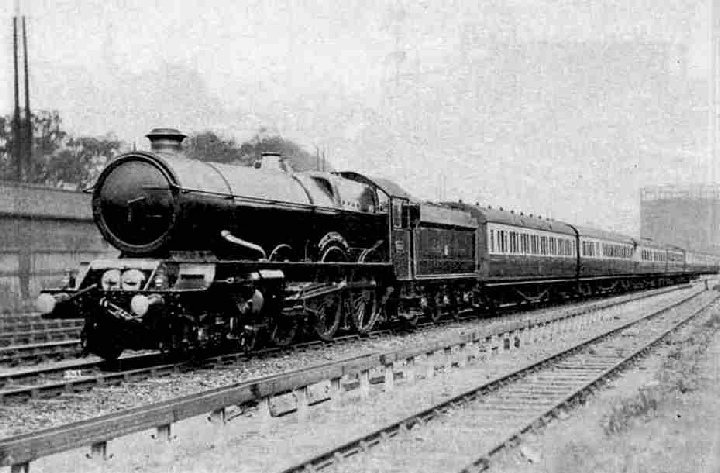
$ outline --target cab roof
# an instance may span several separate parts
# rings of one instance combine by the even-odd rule
[[[358,182],[373,185],[392,197],[403,198],[417,203],[417,200],[400,186],[394,182],[384,178],[367,176],[353,171],[344,171],[334,173],[344,178]]]

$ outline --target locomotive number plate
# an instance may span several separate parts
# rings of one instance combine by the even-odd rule
[[[400,252],[404,251],[404,242],[401,240],[396,240],[395,244],[396,250],[396,251]]]

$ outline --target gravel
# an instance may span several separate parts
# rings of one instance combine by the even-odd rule
[[[578,306],[594,306],[607,304],[607,300],[588,303],[514,314],[500,318],[455,322],[440,326],[433,326],[410,333],[327,346],[314,350],[287,353],[262,359],[252,359],[237,365],[212,369],[203,369],[135,382],[130,382],[114,387],[98,387],[85,393],[66,394],[51,400],[36,400],[0,406],[0,439],[86,419],[114,412],[234,384],[332,361],[375,352],[386,352],[405,348],[421,346],[446,339],[465,331],[481,328],[490,330],[521,321],[551,318],[577,310]],[[662,305],[663,301],[678,298],[681,293],[687,294],[689,290],[664,294],[652,299],[653,304]],[[607,309],[612,311],[629,312],[634,307],[648,306],[648,300],[641,300],[621,306],[622,309]],[[615,300],[634,297],[630,295]]]

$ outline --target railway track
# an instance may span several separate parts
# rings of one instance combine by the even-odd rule
[[[339,406],[344,397],[369,399],[372,384],[381,384],[384,391],[392,390],[394,379],[399,378],[410,384],[417,378],[417,361],[426,366],[425,377],[432,377],[438,366],[444,371],[452,366],[462,367],[458,372],[460,379],[472,381],[463,371],[470,360],[490,361],[488,357],[521,346],[530,346],[529,354],[536,350],[545,351],[548,346],[555,346],[565,333],[576,333],[575,339],[590,330],[598,332],[607,328],[608,324],[618,326],[618,320],[627,322],[629,312],[626,308],[626,316],[620,317],[617,311],[592,311],[585,317],[566,317],[553,323],[539,321],[535,327],[517,327],[491,334],[479,329],[468,333],[458,334],[451,340],[384,353],[362,355],[234,384],[108,414],[0,440],[0,466],[10,466],[16,471],[28,471],[30,463],[50,455],[67,452],[62,461],[69,461],[73,472],[78,467],[72,450],[88,445],[92,447],[90,457],[94,462],[107,460],[108,441],[131,434],[156,429],[155,438],[163,444],[175,438],[173,424],[182,423],[192,445],[200,431],[204,414],[208,414],[212,424],[220,426],[237,415],[231,413],[238,407],[262,424],[273,417],[284,417],[293,413],[301,420],[307,418],[308,408],[331,400],[331,406]],[[671,297],[649,301],[642,306],[646,310],[653,306],[656,312],[668,311],[668,305],[677,306],[704,293],[702,300],[709,300],[711,293],[692,291],[680,294],[681,298]],[[478,391],[491,392],[520,376],[516,374],[496,377]],[[56,472],[59,459],[49,457],[37,466],[41,469],[45,466]],[[345,459],[349,444],[328,456],[337,461]],[[549,361],[545,360],[523,367],[528,372],[536,372]],[[370,452],[373,444],[360,439],[355,454],[365,446]],[[312,470],[319,462],[308,461],[296,467]],[[441,413],[460,405],[462,400],[439,408]],[[298,435],[306,435],[308,427],[297,424]],[[264,442],[262,435],[251,443]],[[338,441],[337,435],[333,435],[329,442]],[[271,464],[277,463],[278,458],[274,455]],[[323,454],[322,463],[328,461]],[[559,359],[560,353],[551,358]],[[148,460],[143,456],[142,465]],[[389,400],[377,400],[384,404]],[[425,390],[424,383],[418,388]]]
[[[41,363],[47,361],[56,361],[71,358],[75,358],[80,354],[81,350],[80,340],[75,338],[67,340],[25,344],[0,347],[0,366],[11,367],[22,365],[28,365]]]
[[[47,361],[57,361],[78,358],[81,353],[81,345],[79,337],[83,324],[83,320],[58,320],[46,321],[36,314],[27,314],[23,315],[5,316],[0,325],[0,368],[16,367],[26,365],[35,365]],[[78,365],[77,369],[92,369],[100,363],[96,360],[91,362],[75,361]],[[503,309],[503,315],[517,310],[513,305]],[[0,387],[4,383],[0,377]]]
[[[81,360],[35,369],[18,370],[10,373],[0,373],[0,404],[12,400],[19,400],[53,398],[64,394],[88,391],[96,387],[116,386],[128,382],[133,382],[205,368],[217,368],[237,364],[252,358],[270,357],[286,353],[322,348],[329,345],[346,343],[361,339],[359,335],[347,335],[328,341],[313,341],[282,348],[267,348],[250,353],[238,352],[213,356],[196,361],[184,361],[173,363],[164,363],[161,354],[156,352],[128,354],[119,360],[121,369],[108,371],[103,371],[104,362],[100,360]],[[372,332],[369,337],[378,337],[391,332],[389,330]]]
[[[38,314],[26,314],[24,315],[0,315],[0,334],[5,334],[24,331],[40,331],[65,328],[76,328],[81,329],[83,324],[83,319],[58,319],[50,320],[44,319]]]
[[[65,327],[47,328],[28,330],[7,331],[0,334],[0,347],[4,347],[44,343],[57,341],[78,340],[83,325],[79,323],[71,326]]]
[[[77,355],[80,348],[79,336],[83,325],[83,320],[45,320],[36,314],[26,314],[22,315],[6,315],[0,316],[0,366],[14,366],[25,363],[37,363],[47,360],[57,360]]]
[[[268,358],[294,352],[321,349],[328,346],[355,342],[363,338],[357,335],[345,335],[326,342],[315,340],[296,344],[282,348],[267,348],[250,353],[240,352],[211,356],[201,360],[167,363],[158,352],[133,353],[124,355],[113,369],[108,371],[104,362],[98,358],[78,360],[68,360],[46,366],[0,371],[0,403],[22,400],[51,398],[67,394],[87,391],[100,386],[115,386],[125,383],[160,377],[205,368],[213,368],[234,365],[244,362],[251,358]],[[563,320],[570,317],[577,317],[592,311],[607,309],[676,290],[676,288],[667,288],[608,300],[597,301],[576,306],[555,308],[556,314],[539,320],[534,324],[555,320]],[[397,334],[392,329],[375,330],[369,334],[370,338],[384,337]],[[417,330],[431,329],[437,324],[426,323],[418,326]],[[505,330],[505,332],[517,330],[518,325]],[[524,323],[523,327],[532,327],[534,323]],[[454,322],[446,319],[446,323]]]
[[[326,468],[336,472],[453,471],[468,473],[489,469],[491,457],[506,448],[516,445],[524,434],[542,426],[560,412],[585,398],[599,385],[647,352],[666,336],[689,322],[712,306],[717,306],[718,296],[708,304],[693,296],[662,309],[657,310],[545,357],[483,383],[449,399],[424,409],[286,469],[282,473],[314,471]]]

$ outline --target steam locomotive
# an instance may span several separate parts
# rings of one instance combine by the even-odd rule
[[[465,204],[420,202],[391,181],[350,172],[292,172],[280,155],[267,152],[253,168],[190,160],[182,153],[183,134],[174,129],[154,129],[149,135],[151,152],[132,151],[118,157],[105,168],[93,187],[93,217],[104,238],[121,252],[117,259],[97,260],[85,265],[61,288],[42,291],[37,308],[48,318],[84,318],[83,343],[86,351],[113,361],[126,349],[156,349],[179,354],[205,346],[255,347],[260,344],[289,345],[301,331],[330,340],[339,329],[367,333],[378,323],[394,321],[413,327],[422,316],[434,320],[469,309],[490,310],[501,304],[527,304],[685,282],[700,274],[717,272],[719,258],[526,214]]]

